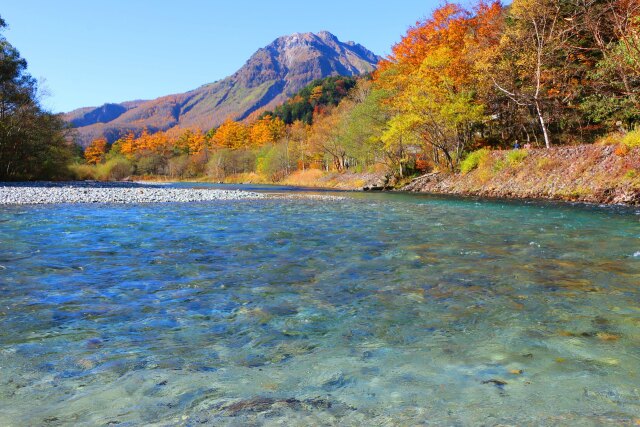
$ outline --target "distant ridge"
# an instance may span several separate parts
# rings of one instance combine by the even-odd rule
[[[228,118],[243,120],[255,111],[280,104],[308,84],[317,79],[338,75],[353,76],[373,71],[381,58],[362,46],[353,42],[342,42],[331,33],[324,31],[319,33],[298,33],[278,38],[268,46],[260,49],[232,76],[185,93],[166,96],[154,100],[129,102],[77,109],[65,115],[65,119],[77,128],[79,141],[84,146],[94,139],[103,136],[111,142],[130,131],[140,133],[146,126],[150,131],[165,130],[175,126],[196,127],[206,130],[219,125]]]

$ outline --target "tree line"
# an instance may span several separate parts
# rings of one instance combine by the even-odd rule
[[[297,169],[312,168],[359,171],[382,165],[399,177],[431,169],[457,171],[461,162],[469,152],[483,147],[506,148],[514,146],[549,147],[568,144],[591,143],[604,139],[622,140],[625,133],[634,129],[640,118],[640,3],[634,0],[516,0],[509,6],[483,0],[468,8],[452,3],[440,7],[430,16],[411,27],[373,75],[357,79],[334,78],[314,83],[272,112],[266,112],[253,124],[228,122],[204,135],[206,156],[189,173],[203,173],[223,177],[228,173],[265,172],[276,178]],[[173,148],[178,147],[197,164],[200,151],[187,151],[184,137],[173,140]]]
[[[82,177],[119,178],[130,175],[162,175],[181,179],[205,176],[221,180],[236,174],[257,173],[276,181],[297,170],[316,169],[343,171],[387,170],[398,178],[430,170],[456,172],[469,153],[482,148],[539,147],[591,143],[622,144],[616,152],[623,155],[640,142],[640,132],[634,131],[640,119],[640,3],[636,0],[515,0],[508,7],[497,1],[479,1],[468,7],[449,2],[410,28],[372,75],[358,78],[337,77],[316,81],[282,105],[261,114],[250,123],[228,120],[214,130],[172,129],[165,132],[126,135],[111,145],[101,138],[85,150],[86,165],[76,165],[73,170]],[[13,84],[26,88],[33,100],[34,83],[27,79]],[[56,120],[31,101],[40,120]],[[63,143],[52,143],[50,147],[62,150]],[[25,64],[14,77],[23,78]]]

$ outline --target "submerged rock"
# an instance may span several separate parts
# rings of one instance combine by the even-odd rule
[[[256,397],[250,399],[242,400],[226,405],[224,405],[219,408],[222,413],[227,416],[237,417],[243,415],[254,413],[263,413],[273,411],[280,408],[298,411],[309,411],[321,409],[333,409],[338,412],[343,412],[357,409],[340,402],[336,402],[323,398],[314,398],[301,400],[296,398],[285,398],[281,399],[264,397]]]
[[[509,384],[505,381],[498,379],[492,379],[488,380],[482,381],[482,384],[492,384],[501,389],[504,389],[505,386]]]

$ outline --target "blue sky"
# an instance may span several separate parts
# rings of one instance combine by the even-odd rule
[[[29,62],[29,71],[35,78],[46,78],[45,86],[51,95],[42,100],[45,106],[56,112],[67,111],[80,107],[137,99],[149,99],[168,94],[183,92],[225,77],[241,67],[251,54],[280,36],[296,32],[328,30],[344,41],[353,40],[381,55],[388,54],[392,45],[405,33],[407,28],[443,2],[436,0],[364,1],[360,0],[278,1],[216,1],[194,0],[171,1],[113,0],[97,2],[84,0],[8,0],[1,6],[0,13],[10,27],[4,34]]]

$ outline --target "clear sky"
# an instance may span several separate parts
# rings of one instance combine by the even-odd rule
[[[29,63],[29,71],[34,77],[46,79],[45,85],[50,95],[42,102],[54,112],[68,111],[83,106],[97,106],[109,102],[145,99],[186,91],[230,75],[244,64],[251,54],[280,36],[297,32],[328,30],[344,41],[351,40],[362,44],[379,55],[386,55],[410,25],[427,15],[442,2],[438,0],[307,0],[285,1],[125,0],[91,1],[85,0],[6,0],[0,8],[0,14],[9,25],[6,37]]]

